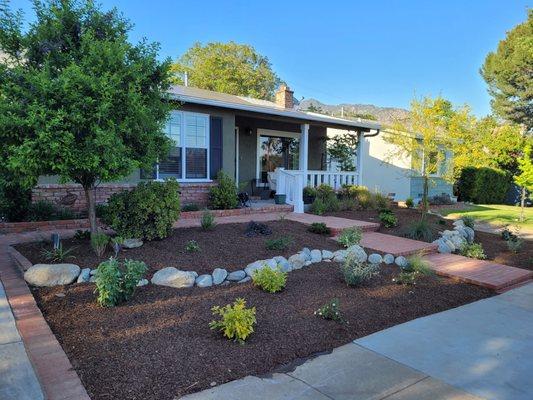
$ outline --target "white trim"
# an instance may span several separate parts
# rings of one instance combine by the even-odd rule
[[[181,164],[182,178],[176,178],[178,182],[192,183],[197,182],[212,182],[212,177],[210,175],[210,114],[175,110],[171,110],[171,113],[178,114],[180,115],[180,142]],[[186,117],[196,117],[205,118],[206,124],[206,131],[205,146],[195,148],[199,148],[206,149],[207,153],[206,160],[206,178],[186,178],[186,149],[195,147],[186,147]],[[159,174],[159,165],[157,162],[156,167],[156,181],[161,181]]]

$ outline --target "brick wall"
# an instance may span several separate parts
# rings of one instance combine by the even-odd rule
[[[77,184],[42,184],[35,187],[32,191],[32,201],[47,200],[61,207],[72,209],[77,215],[84,215],[86,208],[86,202],[85,195],[81,186]],[[180,183],[181,197],[181,205],[192,203],[198,204],[201,208],[207,206],[209,193],[209,189],[215,183]],[[96,204],[105,203],[110,196],[115,193],[134,188],[137,184],[101,184],[95,189],[96,193]]]

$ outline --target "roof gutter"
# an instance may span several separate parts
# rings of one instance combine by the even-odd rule
[[[375,133],[363,134],[363,137],[374,137],[378,135],[379,135],[380,131],[379,127],[378,129],[376,129]]]

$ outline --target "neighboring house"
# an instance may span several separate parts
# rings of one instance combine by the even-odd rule
[[[380,124],[369,121],[354,121],[294,110],[293,91],[284,85],[277,91],[275,102],[231,95],[184,86],[172,86],[170,96],[176,103],[176,110],[172,111],[165,131],[175,144],[167,160],[163,160],[150,171],[136,171],[122,182],[100,184],[95,195],[97,203],[104,202],[112,193],[129,188],[141,181],[153,179],[176,178],[181,184],[182,204],[195,203],[205,207],[207,203],[209,190],[217,173],[221,170],[233,177],[251,192],[268,185],[280,194],[286,194],[288,203],[293,204],[297,212],[303,212],[302,188],[307,185],[316,186],[324,182],[338,188],[343,184],[365,184],[364,178],[359,171],[327,171],[326,137],[328,129],[333,128],[350,131],[361,139],[366,135],[376,135],[380,129]],[[56,177],[41,177],[33,193],[33,200],[47,199],[79,211],[85,210],[85,200],[79,185],[70,184],[59,185]],[[358,162],[359,169],[366,169]]]
[[[394,156],[396,146],[386,141],[386,136],[390,134],[398,134],[391,131],[384,130],[378,135],[367,135],[360,144],[358,154],[361,154],[361,159],[356,161],[359,168],[359,173],[362,177],[362,184],[373,191],[378,191],[386,195],[391,194],[396,201],[404,201],[410,197],[416,202],[420,201],[423,194],[423,179],[418,171],[414,170],[412,157],[400,157]],[[453,185],[442,177],[445,170],[444,165],[438,173],[432,176],[429,187],[429,196],[447,194],[453,198]],[[347,132],[344,130],[328,128],[328,138]],[[334,171],[337,165],[333,159],[328,162],[328,169]],[[443,150],[445,157],[445,162],[449,161],[452,155],[450,151]]]

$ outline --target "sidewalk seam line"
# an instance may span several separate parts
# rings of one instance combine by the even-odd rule
[[[305,381],[292,375],[289,374],[291,373],[286,373],[284,374],[292,378],[301,382],[315,391],[328,398],[329,399],[334,400],[336,399],[324,393],[315,387],[311,385]]]
[[[389,394],[388,394],[378,400],[384,400],[411,387],[427,379],[428,379],[432,378],[428,375],[413,383],[407,386]]]

